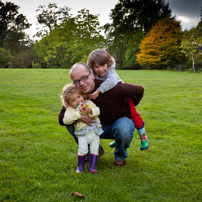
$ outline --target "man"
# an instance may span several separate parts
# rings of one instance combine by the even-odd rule
[[[113,165],[123,167],[126,163],[126,159],[128,155],[127,150],[133,138],[134,134],[135,127],[133,121],[130,119],[131,113],[129,104],[126,99],[131,97],[136,107],[142,98],[144,90],[141,86],[118,82],[116,86],[103,94],[100,94],[95,100],[91,100],[100,108],[100,119],[104,133],[99,137],[102,139],[113,139],[116,141],[117,145],[114,152],[115,158]],[[80,92],[88,94],[93,93],[100,85],[104,81],[95,79],[93,73],[88,66],[84,63],[77,63],[72,66],[69,73],[72,81],[75,86]],[[89,125],[95,121],[88,116],[81,114],[81,120]],[[65,109],[63,106],[58,117],[60,125],[64,125],[63,120]],[[67,128],[71,135],[75,138],[73,126],[68,127]]]

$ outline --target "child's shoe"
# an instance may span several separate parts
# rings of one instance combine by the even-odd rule
[[[149,143],[146,133],[144,125],[143,126],[143,127],[138,129],[137,127],[137,131],[138,131],[141,141],[140,150],[143,151],[149,149]]]
[[[117,143],[115,141],[110,143],[110,147],[112,148],[116,147]]]
[[[83,170],[85,166],[85,159],[86,155],[80,156],[79,154],[78,157],[78,164],[77,168],[76,173],[82,173]]]
[[[98,170],[96,168],[96,164],[98,155],[92,154],[90,154],[90,159],[89,164],[88,171],[92,173],[98,173]]]

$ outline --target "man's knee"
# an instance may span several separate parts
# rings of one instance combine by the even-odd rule
[[[123,141],[132,140],[134,133],[134,128],[135,130],[134,124],[132,120],[126,117],[122,117],[121,119],[117,120],[113,127],[113,131],[115,136],[118,135]]]

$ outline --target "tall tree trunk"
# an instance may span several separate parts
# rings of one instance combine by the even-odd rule
[[[192,56],[193,68],[192,66],[193,70],[193,73],[195,73],[195,72],[194,59],[193,54]]]

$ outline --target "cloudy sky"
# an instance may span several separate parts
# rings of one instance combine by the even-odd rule
[[[30,0],[1,0],[5,3],[6,1],[14,3],[20,7],[19,12],[25,15],[32,26],[27,32],[28,34],[33,35],[36,33],[36,10],[39,5],[48,5],[50,1],[52,3],[56,3],[58,7],[62,7],[66,6],[71,8],[70,13],[75,17],[81,9],[86,8],[90,10],[90,13],[95,15],[99,14],[99,19],[101,26],[109,22],[110,22],[109,16],[110,10],[114,8],[118,0]],[[202,7],[202,0],[165,0],[166,4],[168,1],[172,11],[172,15],[176,16],[177,20],[180,20],[182,25],[183,29],[189,29],[197,25],[200,18],[200,11]]]

